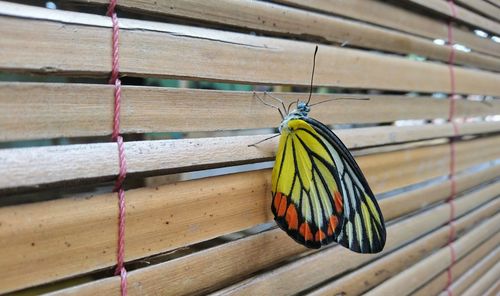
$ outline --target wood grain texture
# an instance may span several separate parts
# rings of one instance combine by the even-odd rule
[[[486,296],[497,296],[500,292],[500,280],[497,280],[489,289],[485,291],[483,295]]]
[[[391,226],[387,227],[387,241],[383,252],[376,254],[368,254],[361,256],[349,256],[350,251],[344,248],[328,248],[322,251],[255,276],[214,293],[214,295],[265,295],[272,291],[273,295],[285,295],[296,294],[357,267],[389,252],[412,240],[445,223],[448,218],[449,206],[445,204],[437,207]],[[457,218],[467,212],[472,202],[481,204],[490,200],[493,196],[478,201],[465,197],[456,201]],[[498,226],[490,221],[497,222],[500,216],[496,220],[491,219],[485,228],[489,231],[493,231]],[[499,189],[491,187],[487,191]],[[304,273],[305,266],[309,272]],[[493,193],[489,192],[485,196]],[[486,234],[480,231],[481,234]]]
[[[456,281],[465,273],[475,265],[483,261],[489,262],[486,266],[487,270],[496,263],[500,258],[500,248],[498,248],[500,238],[498,233],[486,242],[468,254],[463,258],[454,264],[451,269],[452,270],[452,274]],[[417,290],[411,295],[416,296],[439,295],[442,291],[446,290],[448,278],[448,274],[446,270]],[[456,292],[460,292],[455,289]]]
[[[498,276],[500,273],[500,264],[498,261],[495,266],[488,270],[479,270],[479,266],[475,277],[475,281],[468,289],[463,292],[462,296],[469,296],[484,295],[483,293],[487,290],[498,281]],[[483,274],[481,274],[481,271],[486,272]]]
[[[457,0],[456,2],[462,6],[469,9],[474,10],[488,17],[493,20],[499,21],[500,19],[500,7],[497,6],[486,1],[466,0]]]
[[[455,19],[475,28],[480,28],[492,33],[496,34],[500,34],[500,25],[499,23],[462,7],[458,5],[455,5],[456,16]],[[421,6],[444,15],[448,17],[453,17],[451,9],[449,5],[446,1],[434,0],[405,0],[407,1]],[[482,2],[477,0],[476,0],[476,2]]]
[[[356,19],[405,32],[433,39],[447,40],[447,21],[435,19],[430,16],[424,15],[408,9],[382,1],[364,0],[274,0],[277,2],[320,11]],[[496,56],[500,56],[499,45],[489,40],[474,35],[471,31],[455,26],[453,28],[455,42],[462,44],[474,50]]]
[[[367,296],[376,295],[387,295],[393,293],[400,295],[408,295],[432,278],[447,268],[451,263],[451,254],[448,247],[444,247],[430,256],[414,265],[410,268],[389,279],[366,293]],[[500,214],[496,214],[490,219],[479,226],[475,227],[471,232],[453,242],[454,247],[457,260],[461,258],[466,254],[472,250],[483,241],[497,232],[500,228]]]
[[[122,18],[120,24],[121,71],[123,75],[223,81],[256,84],[308,85],[309,81],[311,58],[315,45],[310,43],[184,26],[132,20]],[[100,16],[26,7],[21,9],[14,4],[0,3],[0,9],[10,17],[0,17],[0,45],[3,50],[0,60],[0,70],[72,75],[106,76],[111,66],[109,18]],[[408,59],[353,49],[339,48],[331,46],[321,46],[315,74],[315,86],[328,86],[430,92],[450,92],[448,66],[436,63],[412,61]],[[490,72],[457,67],[455,70],[457,93],[500,95],[500,76]],[[18,44],[24,44],[25,55],[18,55]],[[80,42],[66,42],[77,38]],[[25,18],[41,18],[45,20],[34,20]]]
[[[125,133],[178,132],[212,131],[278,127],[281,118],[277,111],[264,105],[249,92],[222,91],[155,87],[122,86],[121,131]],[[43,83],[24,83],[0,82],[0,141],[6,141],[64,137],[78,137],[110,135],[112,130],[113,104],[113,87],[108,85]],[[312,104],[329,99],[341,97],[368,98],[370,100],[342,100],[330,102],[322,106],[312,107],[311,116],[326,124],[367,123],[389,122],[397,120],[447,118],[449,111],[449,101],[427,97],[390,96],[361,94],[357,95],[339,94],[335,95],[315,94],[312,98]],[[486,103],[467,100],[456,100],[456,117],[473,117],[500,114],[500,100],[493,100]],[[272,93],[287,103],[308,97],[306,93]]]
[[[424,259],[437,249],[446,245],[449,237],[449,228],[443,227],[438,230],[431,233],[371,263],[323,286],[322,287],[307,294],[308,296],[333,295],[343,295],[347,296],[363,294],[382,282],[395,275],[403,271],[419,261]],[[468,263],[472,266],[471,259],[477,261],[486,256],[490,260],[500,259],[500,251],[494,251],[497,246],[500,242],[500,234],[497,233],[453,266],[453,273],[455,277],[459,276],[458,269]],[[461,231],[465,228],[471,229],[474,224],[465,225],[462,223]],[[443,290],[443,288],[435,293],[425,295],[435,295]],[[493,201],[500,206],[500,200]],[[495,214],[493,210],[489,215]],[[483,215],[483,219],[489,217]],[[493,254],[488,254],[493,250]]]
[[[27,190],[31,188],[61,186],[68,183],[87,183],[114,179],[118,173],[116,143],[102,143],[98,144],[85,144],[4,149],[0,150],[0,179],[0,190]],[[125,142],[127,169],[128,175],[154,175],[219,167],[270,160],[274,159],[278,138],[267,141],[255,147],[250,145],[271,135],[247,136]],[[449,153],[447,145],[440,145],[407,150],[383,153],[372,157],[360,156],[361,167],[365,166],[365,175],[376,174],[381,167],[389,174],[393,171],[399,171],[399,176],[421,174],[428,172],[432,173],[438,166],[444,165]],[[415,127],[377,127],[342,130],[336,131],[340,139],[350,148],[357,148],[452,136],[453,130],[450,124]],[[459,144],[459,158],[467,163],[481,159],[485,161],[500,158],[500,151],[496,148],[500,141],[500,137],[496,136],[475,141],[467,141]],[[499,131],[500,127],[496,122],[460,124],[460,134],[464,135]],[[395,174],[388,188],[397,187],[396,182],[398,178]],[[409,167],[390,166],[395,164],[394,160],[401,161],[400,166],[404,163]],[[475,149],[482,149],[482,155],[471,153]],[[414,169],[409,165],[417,165],[416,172],[408,171]],[[434,163],[424,158],[433,159]]]
[[[449,47],[434,44],[431,40],[343,18],[298,9],[266,2],[245,0],[241,1],[221,0],[210,0],[201,2],[193,0],[185,1],[165,0],[155,1],[128,0],[119,2],[119,7],[136,13],[151,14],[172,17],[187,18],[196,22],[216,24],[221,27],[236,27],[246,30],[255,30],[280,36],[284,35],[301,39],[314,38],[326,41],[341,44],[345,42],[353,46],[374,49],[403,54],[415,54],[447,62],[449,58]],[[455,64],[472,65],[477,67],[496,71],[500,70],[500,59],[474,52],[466,53],[458,51],[456,55]],[[77,3],[108,4],[105,0],[79,1],[72,1]]]
[[[303,247],[295,243],[279,228],[269,231],[180,258],[150,267],[129,272],[129,282],[133,288],[129,291],[132,295],[154,293],[169,293],[177,295],[201,295],[239,280],[244,276],[282,261],[292,258],[296,255],[305,251]],[[100,294],[113,295],[119,293],[118,277],[113,277],[55,292],[51,295],[91,295]],[[461,229],[493,214],[500,204],[495,201],[496,206],[491,202],[462,218],[457,220],[457,229]],[[352,260],[359,256],[342,248],[334,247],[338,252]],[[335,269],[341,269],[346,268],[335,264]],[[445,227],[437,232],[448,231]],[[170,281],[162,281],[163,278],[170,278]],[[399,236],[403,233],[394,232]]]
[[[117,232],[115,195],[111,193],[87,198],[79,197],[0,208],[0,253],[6,254],[0,258],[1,265],[6,267],[0,271],[0,285],[2,292],[14,290],[114,265]],[[256,171],[252,172],[176,183],[155,188],[144,188],[127,191],[126,261],[132,260],[171,250],[183,246],[210,239],[221,235],[246,229],[271,220],[269,192],[270,171]],[[473,201],[479,203],[489,195],[491,188],[472,195]],[[11,270],[21,270],[16,273],[8,272]],[[457,204],[458,214],[462,212]],[[443,214],[443,220],[448,217]]]

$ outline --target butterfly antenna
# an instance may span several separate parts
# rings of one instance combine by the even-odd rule
[[[324,103],[337,100],[370,100],[370,98],[333,98],[329,99],[316,103],[310,105],[308,106],[313,106]]]
[[[318,45],[316,45],[313,59],[312,76],[311,74],[310,90],[309,97],[307,102],[306,105],[309,105],[309,103],[311,99],[313,88],[313,80],[314,76],[315,66],[316,55],[318,51]]]

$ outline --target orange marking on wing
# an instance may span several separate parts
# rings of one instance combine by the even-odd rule
[[[318,230],[316,233],[315,238],[316,241],[320,242],[326,237],[323,231],[322,230]]]
[[[335,230],[338,225],[338,218],[335,216],[330,216],[328,228],[328,230],[327,232],[329,236],[333,235],[333,234]]]
[[[340,192],[336,191],[334,194],[334,200],[335,206],[337,213],[342,213],[343,209],[342,195],[341,197]]]
[[[306,241],[312,241],[313,239],[313,235],[308,224],[309,223],[302,223],[299,229],[299,233],[304,237]]]
[[[286,213],[286,220],[288,224],[288,228],[291,229],[297,230],[298,228],[298,215],[294,205],[292,204],[290,204]]]
[[[285,214],[287,206],[287,199],[286,195],[282,195],[282,196],[279,207],[277,215],[280,217],[283,217]]]
[[[277,192],[274,198],[273,203],[275,210],[278,211],[279,207],[283,194],[281,192]]]

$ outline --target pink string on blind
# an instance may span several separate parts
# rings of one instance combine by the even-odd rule
[[[455,205],[454,201],[456,196],[456,151],[455,140],[459,133],[457,123],[455,119],[456,105],[456,83],[454,66],[455,58],[455,54],[453,32],[452,20],[450,19],[447,24],[448,32],[448,41],[447,43],[450,48],[450,52],[448,62],[450,81],[449,113],[448,120],[452,125],[453,129],[453,136],[450,140],[450,152],[449,177],[451,186],[450,195],[447,201],[450,207],[450,214],[448,223],[449,229],[448,245],[450,252],[451,262],[447,270],[447,283],[446,290],[449,296],[453,295],[451,288],[453,281],[452,269],[456,261],[456,252],[453,243],[455,239],[455,226],[453,221],[455,218]],[[448,0],[449,8],[454,19],[456,16],[456,12],[453,0]]]
[[[119,26],[116,11],[117,0],[111,0],[108,8],[107,15],[111,17],[112,23],[112,69],[109,83],[114,85],[114,114],[113,123],[112,140],[116,142],[118,147],[119,165],[119,173],[113,191],[118,192],[118,204],[119,208],[118,223],[118,232],[117,263],[115,273],[120,275],[120,281],[121,295],[127,295],[127,272],[124,263],[125,241],[125,192],[123,188],[123,183],[125,179],[127,170],[126,166],[125,153],[123,138],[120,134],[120,120],[121,98],[121,81],[119,77]]]

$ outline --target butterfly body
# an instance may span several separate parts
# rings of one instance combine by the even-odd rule
[[[273,199],[272,208],[277,224],[290,236],[299,243],[310,248],[318,248],[334,241],[356,252],[365,253],[376,253],[383,249],[386,235],[383,218],[377,202],[360,169],[349,151],[332,131],[328,127],[316,120],[309,117],[310,106],[304,102],[297,102],[297,108],[286,115],[279,127],[280,141],[272,176],[272,193]]]

